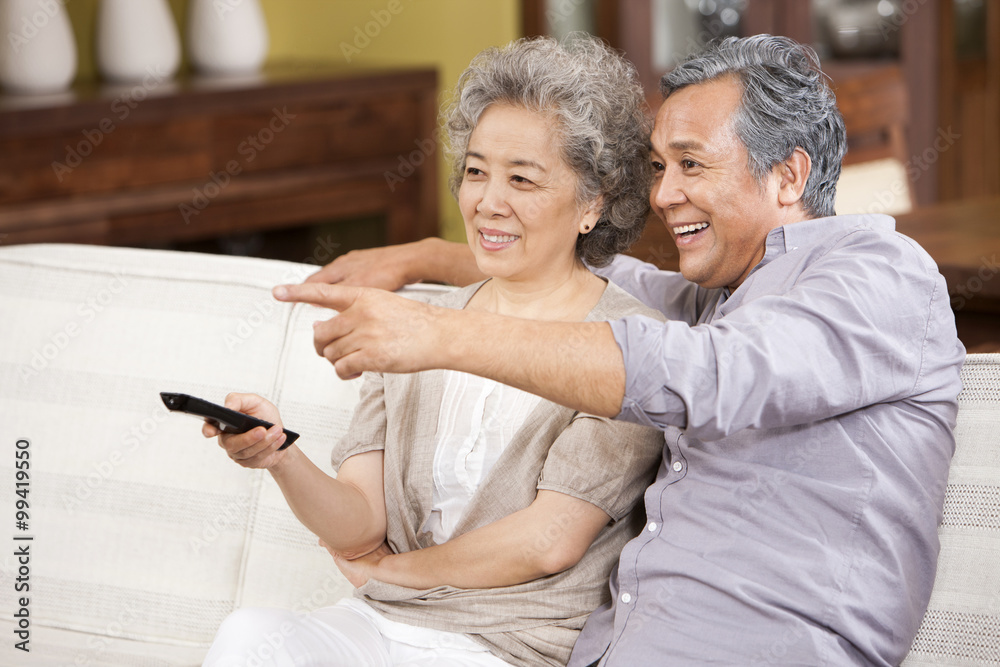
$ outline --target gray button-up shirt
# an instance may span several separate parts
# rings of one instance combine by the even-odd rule
[[[930,257],[913,241],[895,232],[892,218],[876,215],[835,217],[799,222],[770,232],[764,258],[737,290],[705,290],[676,275],[622,256],[601,273],[669,317],[666,324],[636,315],[611,324],[628,372],[621,418],[663,428],[667,445],[657,479],[645,494],[646,528],[625,547],[611,583],[613,601],[593,613],[575,647],[570,666],[582,667],[602,658],[600,665],[896,665],[906,655],[931,595],[938,550],[937,532],[950,462],[964,348],[958,340],[945,282]]]

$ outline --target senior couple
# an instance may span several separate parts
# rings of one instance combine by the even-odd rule
[[[221,626],[205,665],[242,665],[264,635],[280,627],[287,639],[272,664],[283,665],[896,665],[905,657],[930,597],[963,357],[943,280],[932,260],[885,215],[835,216],[832,203],[846,145],[843,123],[814,53],[788,39],[768,36],[724,40],[678,66],[660,82],[664,100],[651,131],[644,124],[642,93],[630,66],[596,40],[523,40],[479,54],[462,76],[446,118],[452,161],[452,186],[465,222],[468,246],[438,240],[347,254],[300,285],[276,287],[275,298],[333,307],[340,314],[315,328],[315,346],[343,378],[364,375],[361,399],[348,433],[333,451],[336,479],[317,469],[294,445],[282,451],[280,414],[260,396],[232,394],[225,404],[276,423],[238,436],[205,428],[241,466],[268,468],[299,519],[318,536],[356,587],[356,597],[306,615],[263,609],[240,609]],[[648,205],[671,232],[681,257],[678,275],[620,255],[640,234]],[[466,286],[428,305],[385,291],[422,278]]]

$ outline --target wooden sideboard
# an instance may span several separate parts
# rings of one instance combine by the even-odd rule
[[[438,232],[436,151],[437,75],[432,69],[361,70],[299,65],[272,67],[253,77],[159,79],[153,71],[144,82],[126,87],[82,83],[66,93],[44,97],[0,96],[0,243],[52,242],[135,245],[208,239],[229,234],[298,227],[313,223],[363,218],[384,220],[386,243],[399,243],[434,235]]]
[[[935,260],[946,280],[960,338],[971,352],[1000,352],[1000,243],[1000,196],[941,202],[897,217],[897,231],[916,240]]]

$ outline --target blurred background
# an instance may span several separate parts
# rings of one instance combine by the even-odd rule
[[[965,340],[975,343],[1000,337],[1000,271],[994,258],[1000,244],[1000,3],[980,0],[395,0],[0,0],[0,243],[77,242],[254,255],[323,264],[349,249],[414,240],[432,235],[463,242],[463,223],[446,184],[437,117],[467,62],[481,50],[526,35],[590,32],[603,38],[635,62],[653,114],[660,101],[656,81],[680,60],[719,36],[779,33],[814,46],[830,76],[848,127],[850,149],[838,195],[837,211],[896,214],[900,230],[916,238],[943,267]],[[632,253],[665,268],[676,268],[675,247],[655,223]]]

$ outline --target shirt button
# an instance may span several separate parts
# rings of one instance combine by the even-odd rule
[[[648,529],[650,532],[654,532],[656,530],[657,526],[656,522],[652,522],[648,524]]]
[[[673,470],[677,472],[681,471],[683,467],[683,464],[679,461],[675,461],[672,466]]]
[[[622,602],[626,604],[630,603],[631,599],[632,599],[630,594],[628,593],[623,593],[620,598]]]

